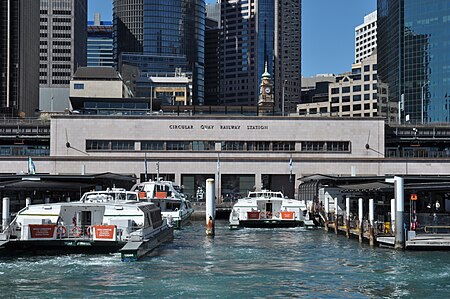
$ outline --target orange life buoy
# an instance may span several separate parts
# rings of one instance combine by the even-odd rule
[[[82,229],[80,227],[76,226],[75,225],[72,229],[72,234],[77,237],[80,237],[82,233]]]
[[[279,218],[280,216],[280,212],[276,212],[275,215],[276,218]]]
[[[260,217],[261,219],[265,219],[266,217],[266,213],[264,212],[260,212]]]
[[[65,226],[61,226],[61,225],[57,227],[57,234],[60,238],[61,237],[65,236],[67,231]]]

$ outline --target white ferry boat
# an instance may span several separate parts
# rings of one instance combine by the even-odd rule
[[[80,200],[80,201],[85,202],[94,202],[123,201],[138,201],[139,199],[138,192],[130,191],[125,190],[127,189],[121,188],[109,188],[105,190],[96,191],[92,191],[84,193]]]
[[[297,200],[285,198],[281,192],[262,190],[263,191],[249,192],[247,197],[238,199],[238,201],[233,207],[229,217],[230,229],[234,229],[242,227],[272,228],[273,227],[296,227],[304,225],[307,212],[307,206],[302,202]]]
[[[150,180],[150,181],[137,184],[132,187],[131,191],[138,192],[139,200],[151,201],[161,208],[161,211],[163,218],[167,219],[172,223],[175,228],[180,228],[187,223],[194,210],[190,201],[186,199],[179,186],[170,181],[165,181],[161,180],[155,181]]]
[[[19,211],[15,218],[0,235],[0,255],[21,255],[59,253],[105,253],[120,252],[122,260],[136,260],[163,243],[173,239],[173,227],[168,225],[166,220],[162,219],[160,209],[153,203],[135,201],[131,202],[67,202],[31,205]]]

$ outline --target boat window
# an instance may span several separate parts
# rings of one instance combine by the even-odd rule
[[[127,196],[127,200],[137,200],[137,195],[133,193],[128,193]]]

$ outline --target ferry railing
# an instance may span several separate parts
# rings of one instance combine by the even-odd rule
[[[415,224],[413,226],[411,222],[409,214],[408,212],[405,216],[409,223],[408,230],[415,230],[417,234],[450,234],[450,215],[445,213],[417,213],[415,221],[411,221]]]

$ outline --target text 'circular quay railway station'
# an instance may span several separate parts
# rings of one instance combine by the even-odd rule
[[[128,188],[131,182],[160,177],[182,185],[185,194],[194,201],[204,201],[205,182],[207,178],[215,178],[217,201],[232,201],[255,189],[282,190],[286,196],[307,200],[314,206],[325,204],[320,192],[339,193],[331,196],[341,202],[340,211],[345,211],[344,198],[352,193],[352,209],[356,209],[355,198],[375,197],[381,222],[388,222],[388,204],[393,195],[393,187],[386,181],[395,175],[405,177],[405,198],[417,193],[419,199],[415,203],[415,213],[430,213],[429,203],[435,206],[439,202],[439,213],[443,215],[450,211],[449,183],[450,167],[450,126],[386,126],[383,118],[362,118],[251,116],[229,114],[215,115],[207,113],[175,113],[136,116],[96,115],[53,115],[48,119],[4,119],[0,121],[1,142],[0,147],[0,196],[38,196],[34,190],[18,195],[17,190],[7,187],[12,175],[16,175],[16,180],[39,180],[43,176],[71,176],[86,186],[98,188],[105,187],[104,181],[99,182],[78,180],[77,177],[105,174],[115,175],[114,186]],[[50,193],[58,188],[50,184],[39,191]],[[72,197],[76,197],[81,187],[75,184]],[[35,174],[30,174],[30,161]],[[338,191],[323,191],[327,187]],[[54,201],[63,199],[49,196]],[[344,187],[350,184],[353,189]]]

